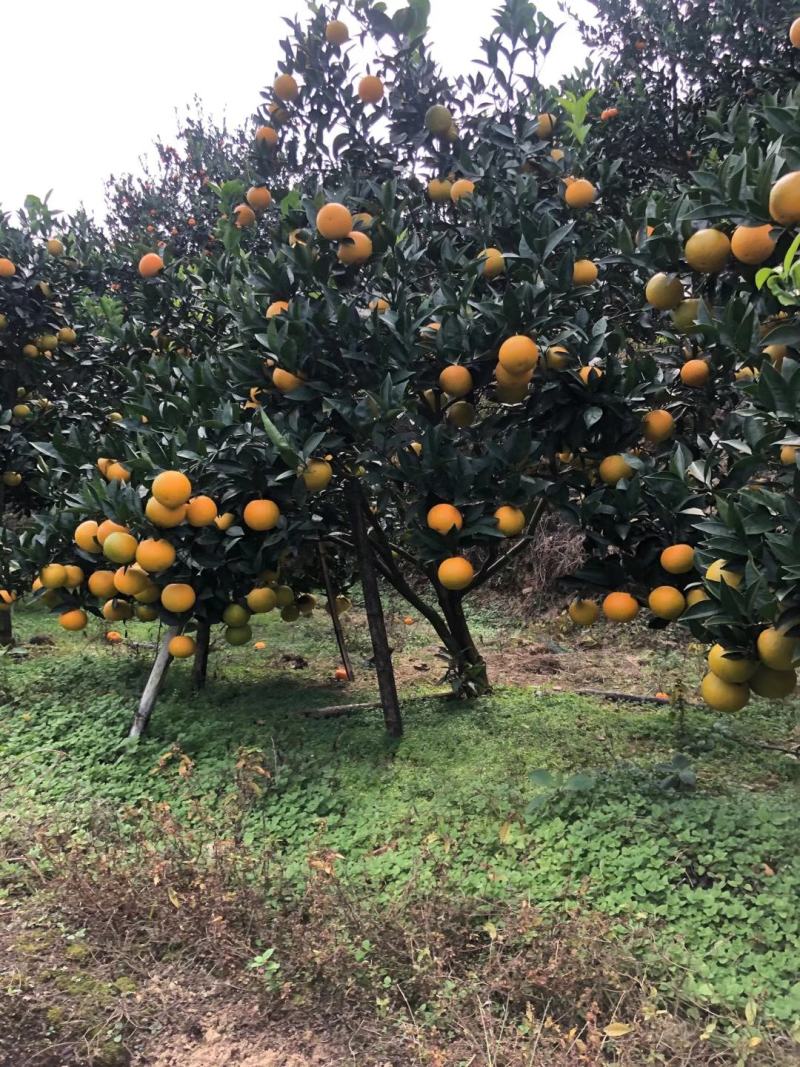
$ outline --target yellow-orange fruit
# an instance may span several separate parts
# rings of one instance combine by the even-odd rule
[[[694,567],[694,548],[690,545],[683,542],[666,547],[660,555],[660,562],[663,569],[672,574],[683,574],[689,572]]]
[[[650,278],[645,287],[645,299],[650,305],[659,310],[675,310],[683,299],[683,288],[680,278],[676,275],[671,276],[661,271]]]
[[[705,576],[706,580],[712,582],[718,582],[722,581],[730,587],[735,588],[739,586],[743,579],[743,575],[728,567],[728,561],[723,559],[719,559],[711,563],[706,571]]]
[[[196,601],[196,595],[191,586],[185,583],[171,583],[164,587],[161,593],[161,604],[168,611],[176,614],[180,614],[189,611],[194,605]]]
[[[232,512],[225,512],[217,517],[214,521],[215,526],[221,531],[223,532],[227,530],[234,524],[236,517]]]
[[[85,576],[83,569],[79,566],[72,564],[65,565],[66,576],[65,588],[72,590],[78,587],[83,583]]]
[[[169,654],[174,658],[178,659],[189,658],[195,654],[196,646],[195,640],[191,636],[185,635],[177,635],[170,639],[168,646]]]
[[[181,472],[173,470],[161,472],[154,480],[151,489],[153,495],[159,503],[168,508],[177,508],[187,503],[192,491],[191,482],[187,476]]]
[[[510,505],[502,505],[494,513],[494,517],[496,521],[499,532],[505,536],[512,537],[518,536],[524,528],[526,520],[524,513],[521,509]]]
[[[203,527],[213,524],[218,514],[217,506],[213,499],[206,495],[198,495],[189,499],[186,509],[186,520],[192,527]]]
[[[145,508],[145,515],[153,524],[161,528],[174,528],[185,520],[187,508],[186,503],[174,508],[165,507],[152,495],[147,501]]]
[[[688,386],[695,388],[700,388],[708,382],[710,375],[709,367],[707,362],[701,359],[691,359],[682,365],[680,372],[680,378],[682,382]]]
[[[707,658],[709,669],[724,681],[733,684],[741,684],[748,681],[758,668],[758,663],[746,657],[726,655],[726,650],[723,645],[716,643],[709,651]]]
[[[602,603],[602,611],[609,620],[619,622],[629,622],[635,618],[639,610],[639,604],[631,595],[625,592],[612,592],[605,597]]]
[[[672,320],[674,329],[678,332],[685,333],[690,333],[696,324],[698,316],[700,302],[698,298],[688,298],[681,301],[677,308],[672,313]]]
[[[797,675],[795,669],[783,670],[777,670],[764,666],[759,666],[749,681],[750,689],[757,695],[767,699],[781,699],[793,693],[797,684]]]
[[[758,635],[757,646],[759,657],[764,665],[775,670],[783,671],[791,669],[798,654],[798,643],[796,639],[787,636],[773,627],[768,627]]]
[[[273,501],[266,499],[252,500],[244,507],[243,518],[245,525],[254,530],[263,531],[271,530],[277,525],[280,518],[280,511],[278,507]]]
[[[85,628],[88,622],[88,617],[86,612],[81,609],[73,609],[59,614],[59,623],[66,631],[79,631]]]
[[[564,195],[566,203],[571,207],[576,208],[582,208],[587,207],[595,201],[597,195],[597,191],[594,185],[586,179],[578,179],[572,181],[566,186]]]
[[[698,586],[688,590],[686,594],[687,607],[691,607],[698,603],[710,599],[709,595],[703,588]]]
[[[105,638],[108,643],[114,644],[122,642],[123,638],[121,634],[118,631],[110,630],[105,633]]]
[[[441,585],[450,590],[459,591],[469,587],[474,577],[474,568],[468,560],[460,556],[455,556],[442,561],[437,570],[437,576]]]
[[[378,313],[382,313],[390,309],[390,305],[388,301],[381,297],[376,297],[369,301],[368,306],[369,310],[377,311]]]
[[[40,571],[39,576],[41,582],[41,586],[46,589],[57,589],[65,586],[67,581],[67,574],[66,569],[63,565],[56,563],[45,565]]]
[[[760,226],[737,226],[731,238],[731,250],[735,258],[741,262],[750,265],[759,265],[769,258],[775,250],[776,241],[771,235],[773,225],[768,223]]]
[[[250,207],[257,211],[263,211],[267,209],[272,201],[270,190],[263,186],[252,186],[247,191],[245,198]]]
[[[653,443],[662,443],[673,435],[675,427],[675,422],[672,414],[663,409],[656,409],[644,415],[643,424],[643,435],[645,439]]]
[[[161,257],[155,253],[148,253],[141,257],[138,266],[138,273],[144,278],[153,278],[162,271],[164,267],[164,263]]]
[[[74,532],[74,541],[83,551],[94,554],[100,553],[102,549],[97,536],[98,532],[98,523],[93,520],[86,520],[78,525]]]
[[[452,186],[451,182],[445,179],[434,179],[429,180],[427,187],[427,192],[430,199],[434,202],[440,203],[450,200]]]
[[[167,569],[176,561],[176,550],[170,542],[164,539],[147,538],[141,541],[138,546],[136,553],[136,561],[143,570],[150,573],[157,573]]]
[[[280,101],[287,102],[295,100],[298,96],[300,91],[298,83],[291,74],[285,73],[277,77],[273,85],[273,93]]]
[[[560,162],[566,157],[564,152],[561,148],[555,147],[550,151],[550,158],[556,162]]]
[[[568,611],[569,617],[576,625],[585,626],[589,626],[595,623],[599,617],[600,611],[599,605],[594,601],[577,598],[569,604]]]
[[[706,228],[695,233],[688,239],[684,247],[684,257],[687,263],[692,269],[702,273],[718,273],[728,260],[731,249],[730,239],[721,231],[714,228]]]
[[[267,587],[259,587],[253,589],[247,594],[246,599],[247,605],[250,611],[255,614],[271,612],[277,605],[277,598],[274,590]]]
[[[503,365],[498,363],[494,370],[494,376],[499,386],[512,388],[526,386],[532,379],[533,375],[533,371],[529,370],[518,375],[509,373]]]
[[[328,22],[326,26],[325,33],[326,40],[333,45],[340,46],[349,40],[349,31],[347,25],[341,20],[336,19]]]
[[[547,139],[551,137],[555,128],[557,120],[556,116],[551,113],[540,113],[537,118],[536,134],[539,139]]]
[[[558,345],[547,347],[545,355],[545,363],[548,368],[556,370],[563,370],[568,366],[569,360],[569,353],[566,347]]]
[[[474,192],[475,187],[475,183],[468,179],[459,179],[452,183],[450,194],[451,201],[455,203],[466,197],[471,197]]]
[[[800,48],[800,18],[796,18],[791,24],[789,32],[789,38],[792,45],[796,48]]]
[[[58,330],[57,337],[58,342],[68,345],[74,345],[77,340],[77,335],[74,329],[70,327],[63,327]]]
[[[144,590],[151,583],[148,574],[142,568],[135,565],[126,567],[122,566],[114,573],[114,587],[117,592],[126,596],[134,596]]]
[[[316,218],[316,227],[321,236],[329,240],[343,240],[353,229],[353,220],[350,212],[342,203],[332,202],[322,207],[318,212]]]
[[[502,382],[498,377],[498,384],[496,394],[496,400],[500,403],[509,405],[520,403],[525,400],[528,394],[528,384],[530,377],[523,376],[506,383]]]
[[[796,466],[798,447],[790,445],[785,445],[781,447],[779,457],[782,465],[791,466]]]
[[[498,361],[510,374],[519,376],[534,369],[538,361],[540,352],[537,344],[530,338],[524,335],[513,335],[505,340],[500,347],[498,354]]]
[[[277,388],[279,392],[286,394],[294,391],[303,385],[303,378],[281,368],[277,367],[273,369],[272,378],[273,385]]]
[[[233,209],[234,225],[240,229],[248,227],[254,224],[256,220],[256,215],[252,208],[246,204],[239,204]]]
[[[142,589],[138,593],[134,594],[134,599],[138,602],[145,605],[154,605],[159,601],[161,593],[160,589],[155,583],[151,581]]]
[[[749,690],[747,684],[735,684],[724,681],[711,671],[703,678],[700,688],[701,695],[706,704],[715,710],[723,712],[735,712],[741,710],[747,703],[749,699]]]
[[[492,247],[483,249],[479,254],[477,258],[481,263],[481,271],[484,277],[491,279],[501,274],[505,271],[505,262],[503,254],[499,249]]]
[[[589,365],[580,367],[578,374],[582,382],[586,385],[588,385],[590,381],[598,381],[604,377],[604,371],[596,366]]]
[[[467,368],[460,365],[451,365],[442,370],[438,379],[439,386],[443,391],[451,396],[458,397],[466,396],[473,388],[473,381],[471,373]]]
[[[343,265],[359,265],[365,263],[373,253],[373,245],[371,239],[362,231],[352,230],[341,243],[337,251],[337,258]]]
[[[276,129],[268,125],[262,125],[256,129],[255,139],[257,143],[262,144],[268,147],[274,147],[278,142],[278,134]]]
[[[113,596],[115,591],[114,576],[114,572],[107,570],[97,570],[88,578],[88,587],[91,594],[99,599],[105,599]]]
[[[648,596],[648,605],[655,616],[667,620],[675,620],[686,610],[686,601],[682,593],[676,588],[664,585],[653,589]]]
[[[376,104],[384,97],[384,87],[382,81],[377,76],[371,75],[366,75],[359,82],[357,90],[359,98],[366,104]]]
[[[592,261],[588,259],[581,259],[576,261],[573,267],[572,281],[574,286],[587,286],[592,284],[597,280],[599,273],[597,265]]]
[[[103,554],[110,560],[120,565],[128,564],[134,561],[138,545],[137,539],[130,534],[116,531],[109,534],[105,539],[103,545]]]
[[[137,603],[134,607],[134,615],[139,621],[146,622],[154,621],[158,618],[159,612],[158,608],[152,604],[147,604]]]
[[[301,474],[306,488],[308,492],[319,492],[325,489],[331,481],[333,476],[333,469],[331,465],[327,460],[313,459],[307,463]]]
[[[129,470],[119,462],[113,461],[107,465],[105,475],[108,481],[117,481],[126,482],[130,481],[131,475]]]
[[[13,261],[6,257],[0,257],[0,278],[8,278],[14,276],[16,273],[16,266]]]
[[[289,310],[289,305],[288,301],[282,300],[278,300],[271,303],[266,309],[265,316],[268,319],[283,314]]]
[[[602,481],[608,485],[616,485],[620,480],[632,478],[634,470],[625,460],[621,455],[612,455],[604,458],[599,465],[598,472]]]
[[[2,475],[2,483],[7,487],[14,488],[20,485],[22,481],[22,476],[19,472],[11,471],[5,471]]]
[[[781,177],[772,187],[769,199],[769,212],[771,217],[782,226],[791,226],[800,222],[800,171],[795,171]]]
[[[108,621],[116,622],[131,619],[133,612],[133,608],[128,602],[111,597],[103,606],[101,610],[104,618]]]
[[[446,415],[448,421],[460,428],[465,428],[471,426],[475,420],[476,412],[473,405],[463,400],[459,400],[448,407]]]
[[[451,504],[442,503],[435,505],[429,509],[426,519],[428,527],[441,534],[448,534],[455,526],[455,530],[461,530],[463,526],[463,517],[460,511]]]

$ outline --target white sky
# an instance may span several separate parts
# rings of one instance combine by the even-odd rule
[[[208,115],[219,118],[225,115],[233,127],[252,113],[259,100],[257,92],[272,81],[285,26],[280,17],[306,11],[304,0],[241,0],[232,7],[209,0],[138,0],[133,5],[91,0],[2,0],[0,25],[3,41],[3,84],[7,87],[0,97],[0,209],[15,211],[29,192],[42,196],[52,188],[51,207],[72,211],[82,202],[94,213],[103,213],[103,182],[110,173],[134,172],[157,134],[170,135],[176,128],[175,114],[198,95]],[[478,54],[479,40],[490,31],[495,0],[432,0],[431,33],[435,55],[447,74],[463,73],[465,64]],[[543,76],[549,82],[583,62],[586,54],[575,31],[567,25],[558,36]],[[539,0],[539,9],[560,22],[556,0]],[[390,0],[390,11],[401,4]]]

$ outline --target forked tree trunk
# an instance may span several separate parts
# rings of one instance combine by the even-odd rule
[[[325,553],[324,546],[321,541],[318,545],[321,570],[333,626],[342,664],[346,672],[349,681],[354,681],[354,675],[352,664],[346,644],[340,617],[336,605],[336,593],[332,583]]]
[[[172,658],[168,648],[170,640],[180,632],[180,626],[172,626],[167,629],[161,641],[149,676],[140,700],[139,706],[130,729],[129,737],[138,739],[146,729],[157,699],[164,678]]]
[[[0,610],[0,646],[9,646],[13,644],[13,635],[12,610],[10,606],[5,610]]]
[[[205,687],[206,683],[211,631],[209,622],[200,619],[197,624],[196,641],[196,647],[192,669],[192,684],[194,689],[199,690]]]
[[[465,689],[464,695],[482,695],[491,691],[485,660],[475,645],[463,609],[463,598],[460,593],[447,590],[437,584],[437,594],[450,630],[458,648],[458,661],[456,665],[457,674]]]
[[[360,487],[352,478],[347,481],[347,489],[354,539],[361,577],[365,606],[373,651],[373,656],[386,729],[391,737],[402,737],[403,726],[382,606],[372,545],[369,540],[365,517],[361,506]]]

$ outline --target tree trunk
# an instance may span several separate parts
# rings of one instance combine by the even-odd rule
[[[347,480],[347,491],[357,556],[360,570],[365,606],[373,650],[373,654],[385,724],[388,734],[393,737],[402,737],[403,728],[394,674],[377,578],[377,574],[372,546],[369,540],[365,517],[362,510],[359,484],[352,478]]]
[[[160,644],[149,676],[140,700],[139,706],[130,729],[129,738],[139,738],[146,728],[155,705],[160,688],[171,660],[168,648],[170,640],[180,632],[180,626],[171,626],[165,633]]]
[[[11,646],[13,642],[12,615],[12,610],[9,605],[7,610],[0,610],[0,646]]]
[[[210,640],[210,624],[204,620],[198,620],[196,638],[196,648],[192,670],[192,684],[194,689],[199,690],[205,687],[206,682]]]
[[[335,635],[342,664],[346,672],[348,680],[352,682],[354,678],[352,663],[347,649],[341,619],[336,607],[336,595],[330,575],[323,545],[320,541],[319,546],[320,564]]]
[[[463,608],[463,598],[460,593],[446,590],[437,583],[437,594],[451,632],[457,644],[458,650],[458,659],[456,663],[457,674],[462,684],[463,695],[474,696],[482,695],[491,691],[485,661],[474,643]]]

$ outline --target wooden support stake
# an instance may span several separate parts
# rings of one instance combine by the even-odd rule
[[[346,672],[348,680],[352,682],[354,678],[352,663],[347,649],[341,619],[336,607],[336,595],[329,572],[323,543],[321,541],[318,546],[321,569],[334,630],[342,664]]]
[[[205,687],[206,682],[211,630],[210,625],[206,620],[197,620],[196,647],[192,671],[192,684],[194,689],[199,690]]]
[[[173,626],[168,628],[162,639],[130,729],[129,738],[139,738],[146,728],[155,705],[164,678],[172,658],[169,652],[169,641],[180,633],[180,626]]]

